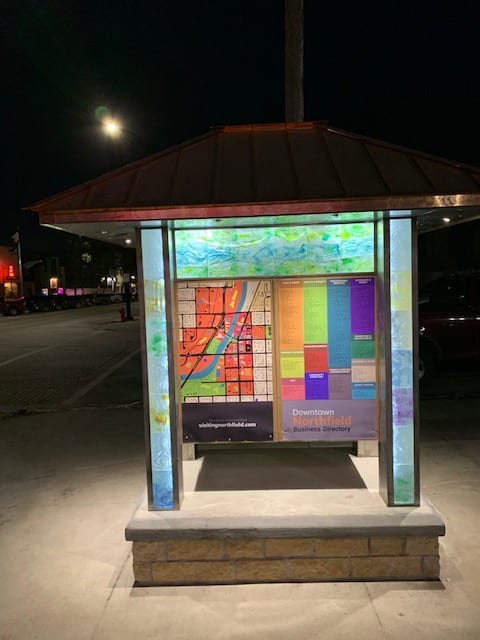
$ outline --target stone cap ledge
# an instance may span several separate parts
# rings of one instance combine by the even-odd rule
[[[322,513],[322,503],[320,498],[318,508],[319,514],[279,515],[245,515],[225,516],[190,514],[184,511],[148,511],[145,497],[133,514],[125,530],[125,538],[129,541],[157,541],[169,539],[260,538],[300,538],[304,537],[339,538],[358,536],[445,536],[445,525],[437,511],[426,499],[422,499],[420,507],[401,507],[367,508],[352,514],[338,513]]]

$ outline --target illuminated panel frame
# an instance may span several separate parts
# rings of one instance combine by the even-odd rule
[[[383,405],[386,410],[380,443],[380,491],[389,506],[419,504],[418,447],[418,395],[415,390],[418,383],[415,366],[416,321],[413,312],[416,296],[412,275],[416,267],[416,236],[415,223],[410,218],[411,212],[396,212],[398,219],[379,218],[376,223],[377,231],[377,266],[382,282],[379,291],[383,309],[381,313],[384,341],[382,364],[383,376]],[[140,262],[145,294],[143,326],[144,334],[144,373],[148,454],[147,482],[149,491],[149,509],[178,509],[181,498],[181,466],[178,453],[181,449],[179,422],[176,365],[177,339],[175,331],[173,280],[174,274],[172,232],[165,228],[139,231]],[[163,371],[166,375],[157,375]]]
[[[388,223],[390,251],[389,259],[390,287],[391,381],[392,456],[393,482],[393,505],[413,505],[418,503],[418,471],[415,458],[416,452],[415,426],[416,420],[414,384],[414,322],[413,307],[414,293],[412,271],[414,251],[412,218],[390,219]]]
[[[137,244],[139,248],[139,272],[142,276],[141,289],[143,296],[142,340],[144,347],[142,352],[144,385],[146,442],[147,446],[147,482],[149,510],[166,510],[179,509],[182,496],[182,465],[178,463],[181,452],[177,415],[179,411],[176,374],[177,341],[175,335],[172,313],[175,308],[173,280],[173,244],[171,231],[165,228],[138,231]]]

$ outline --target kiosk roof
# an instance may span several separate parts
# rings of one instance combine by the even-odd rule
[[[450,208],[463,212],[462,219],[478,217],[480,202],[480,169],[330,127],[326,121],[253,125],[229,126],[212,129],[209,133],[158,153],[31,205],[40,215],[40,222],[68,230],[69,224],[107,222],[136,223],[163,220],[194,220],[210,218],[231,218],[272,215],[398,210],[415,210],[423,217],[426,210]]]

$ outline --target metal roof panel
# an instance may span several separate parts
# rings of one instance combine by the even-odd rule
[[[252,142],[252,134],[245,132],[241,133],[235,132],[228,134],[219,132],[217,150],[218,156],[216,166],[213,203],[238,202],[248,202],[255,201],[255,183],[253,173],[252,153],[253,149]]]
[[[383,195],[389,192],[384,180],[369,155],[363,140],[328,131],[326,141],[333,163],[347,194],[351,196]]]
[[[479,182],[474,179],[472,175],[468,173],[463,169],[452,164],[448,164],[428,159],[429,158],[417,157],[416,162],[433,185],[436,193],[449,193],[451,192],[464,193],[473,191],[479,188]]]
[[[304,129],[290,130],[288,134],[294,169],[299,189],[299,197],[303,199],[322,198],[334,196],[345,197],[345,191],[333,164],[322,134],[320,130],[312,132]]]
[[[291,162],[288,141],[285,131],[259,129],[252,132],[253,140],[253,148],[252,152],[255,183],[256,201],[265,202],[279,200],[298,200],[298,189]]]
[[[212,201],[213,185],[213,172],[217,152],[216,148],[217,136],[212,136],[207,139],[186,147],[180,151],[173,181],[171,197],[167,204],[173,205],[178,204],[200,204]]]
[[[115,202],[122,201],[126,201],[133,176],[129,175],[120,174],[112,177],[108,182],[105,181],[91,186],[87,192],[82,204],[84,208],[110,207]]]
[[[384,145],[368,144],[368,151],[392,194],[427,193],[432,193],[432,185],[418,167],[410,154],[401,152],[392,149]]]
[[[144,159],[32,205],[31,209],[48,216],[75,214],[77,222],[85,215],[92,221],[99,214],[110,219],[149,219],[202,218],[209,217],[216,207],[228,206],[249,215],[255,215],[289,209],[293,212],[350,211],[416,208],[440,206],[441,196],[447,196],[449,206],[470,206],[480,204],[480,169],[462,165],[362,136],[330,128],[326,123],[305,122],[264,125],[247,125],[218,128],[205,135]]]
[[[179,153],[178,151],[170,154],[160,156],[152,162],[136,168],[133,172],[134,176],[126,202],[127,206],[154,206],[159,202],[168,202],[171,197],[172,184],[176,169]]]

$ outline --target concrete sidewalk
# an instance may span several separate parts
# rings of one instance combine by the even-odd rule
[[[478,539],[480,524],[480,439],[456,439],[450,427],[454,416],[461,421],[466,410],[464,402],[449,400],[448,412],[443,411],[439,400],[422,414],[427,437],[422,446],[422,492],[440,511],[446,523],[447,535],[441,541],[441,583],[396,582],[251,585],[185,587],[134,588],[129,544],[124,539],[124,528],[145,488],[142,410],[138,407],[85,409],[5,416],[0,421],[0,640],[151,639],[188,640],[253,638],[257,640],[326,639],[475,639],[480,638],[480,559]],[[480,414],[470,401],[467,418],[472,421]],[[447,436],[441,435],[441,414],[449,430]]]

